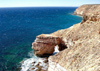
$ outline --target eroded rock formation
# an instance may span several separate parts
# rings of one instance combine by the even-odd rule
[[[63,38],[62,40],[66,43],[65,44],[68,48],[60,52],[53,56],[50,56],[49,59],[49,66],[48,71],[100,71],[100,14],[94,14],[90,16],[88,15],[84,15],[83,20],[81,23],[73,25],[73,26],[67,29],[55,32],[55,34],[59,33],[59,36]],[[79,7],[77,10],[80,9]],[[91,9],[90,7],[89,11]]]
[[[87,15],[92,16],[90,15],[96,14],[100,14],[100,4],[96,4],[92,5],[83,5],[76,9],[77,10],[73,13],[76,15],[81,15],[79,16]]]
[[[55,46],[58,45],[60,47],[61,47],[63,48],[59,48],[59,50],[62,50],[67,47],[63,47],[64,46],[62,40],[61,42],[61,38],[55,35],[51,34],[43,34],[38,36],[37,35],[35,42],[32,43],[32,47],[34,50],[34,54],[38,56],[47,56],[53,54]]]
[[[93,16],[83,15],[83,19],[81,23],[81,24],[87,21],[99,21],[100,19],[100,15],[98,14],[94,14]]]
[[[53,56],[50,56],[48,60],[49,60],[49,66],[48,71],[100,71],[100,5],[84,5],[80,7],[74,12],[74,14],[82,16],[84,16],[82,22],[74,25],[71,27],[67,29],[57,31],[51,34],[47,35],[42,35],[38,36],[33,44],[33,49],[34,49],[36,54],[42,55],[46,53],[48,53],[52,54],[53,50],[54,52],[54,47],[55,45],[59,45],[61,51],[65,46],[65,48],[68,47],[68,48],[58,53]],[[59,41],[55,41],[55,39],[57,40]],[[40,51],[43,50],[43,52]]]

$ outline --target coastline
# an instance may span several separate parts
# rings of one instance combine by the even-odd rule
[[[96,51],[94,52],[98,55],[94,55],[96,54],[93,55],[98,57],[99,55],[98,51],[99,50],[99,48],[100,47],[95,45],[97,44],[92,44],[87,41],[91,41],[92,43],[96,43],[95,42],[99,44],[99,42],[96,42],[98,39],[93,38],[99,36],[98,32],[96,33],[95,31],[94,33],[97,35],[91,34],[92,33],[94,32],[92,31],[91,30],[91,29],[94,30],[95,27],[98,28],[96,25],[100,26],[98,23],[100,22],[100,13],[98,14],[96,14],[91,12],[89,13],[84,13],[83,15],[83,19],[81,23],[74,25],[71,27],[65,30],[66,31],[61,33],[63,33],[63,38],[65,38],[65,41],[63,41],[67,44],[65,45],[69,47],[68,48],[58,54],[54,56],[50,56],[49,59],[51,61],[55,63],[55,67],[54,68],[50,67],[49,68],[49,70],[47,71],[63,71],[62,69],[57,67],[56,65],[59,64],[68,71],[82,71],[80,70],[85,71],[99,71],[100,67],[99,66],[95,66],[96,64],[96,62],[92,63],[92,61],[97,60],[98,63],[99,61],[98,62],[97,58],[91,58],[92,53],[93,53],[95,53],[89,50],[87,49],[91,49],[91,50],[94,48],[91,47],[96,46],[97,48],[95,48],[95,49]],[[81,13],[80,7],[79,7],[76,12],[79,10],[78,15]],[[95,67],[92,68],[88,66],[91,64],[92,65],[93,63]],[[83,60],[89,61],[91,62],[86,62]],[[51,66],[53,65],[49,62],[50,65],[49,66]],[[96,29],[97,31],[100,29]],[[91,32],[91,33],[89,33],[87,32]],[[91,61],[89,60],[90,58],[91,60]],[[87,69],[84,68],[87,67]],[[90,36],[95,36],[93,37]],[[88,55],[89,57],[86,56]],[[83,59],[81,58],[84,57]],[[55,59],[58,58],[57,60]],[[80,67],[82,66],[83,68]],[[91,9],[90,7],[89,9]],[[97,51],[96,49],[98,49]],[[91,53],[89,53],[90,51]],[[89,27],[90,26],[92,27]],[[82,30],[83,29],[85,30]],[[62,37],[62,34],[61,35]],[[92,41],[93,40],[95,41]],[[91,45],[93,46],[90,46]],[[85,48],[86,47],[88,48]]]
[[[56,42],[60,42],[58,44],[55,45],[58,45],[61,44],[61,46],[69,47],[64,49],[64,50],[62,50],[61,51],[53,56],[50,56],[49,59],[48,59],[50,62],[49,63],[48,71],[64,71],[65,70],[66,71],[67,70],[67,71],[70,71],[71,70],[71,71],[74,71],[74,70],[76,71],[79,70],[79,67],[77,69],[75,69],[75,66],[72,65],[72,64],[69,65],[69,63],[73,62],[73,59],[75,59],[75,58],[80,58],[81,59],[80,57],[82,57],[83,54],[84,54],[85,58],[87,58],[85,55],[87,55],[84,52],[83,53],[80,52],[80,50],[77,49],[77,48],[80,48],[81,47],[83,50],[85,46],[81,45],[83,44],[85,45],[88,44],[88,48],[91,48],[92,49],[92,47],[89,47],[90,43],[86,42],[87,41],[87,39],[90,40],[92,43],[93,41],[92,42],[90,38],[91,36],[90,37],[87,37],[88,35],[91,35],[89,32],[88,35],[85,35],[86,33],[83,34],[82,32],[83,31],[82,28],[85,28],[85,29],[91,29],[91,27],[94,28],[94,25],[96,23],[98,26],[99,24],[97,24],[99,22],[99,18],[98,15],[95,16],[95,13],[91,12],[91,13],[87,13],[86,14],[81,12],[79,9],[80,9],[80,7],[78,9],[76,9],[76,11],[74,13],[77,12],[77,10],[79,10],[80,12],[78,12],[79,14],[75,14],[75,15],[78,15],[81,16],[82,15],[83,16],[83,19],[82,22],[78,24],[76,24],[72,26],[71,27],[63,30],[59,30],[59,31],[54,32],[54,33],[48,35],[54,35],[52,37],[56,38],[54,36],[56,36],[60,38],[60,41],[56,41]],[[40,41],[45,43],[46,40],[43,39],[46,37],[47,40],[49,40],[51,37],[50,38],[49,37],[46,37],[46,34],[44,34],[45,36],[40,37],[42,38],[42,41]],[[88,26],[87,23],[91,26],[90,28],[86,28],[85,26]],[[77,59],[76,59],[74,64],[77,64]],[[83,39],[83,36],[88,38],[87,39]],[[92,70],[97,71],[98,69],[92,69]],[[78,64],[81,66],[80,64],[81,64],[80,61],[78,61],[79,63]],[[84,32],[87,32],[87,30],[84,30]],[[60,48],[63,48],[59,46],[59,50]],[[87,53],[89,52],[89,50],[86,52]],[[36,38],[36,42],[38,38]],[[59,64],[61,67],[59,68]],[[85,71],[84,68],[82,70]],[[55,43],[55,42],[52,42],[52,43]],[[77,51],[74,53],[74,51]],[[88,55],[91,55],[91,54],[88,54]],[[52,62],[55,62],[52,64]],[[69,62],[69,63],[66,63],[66,62]],[[72,67],[72,69],[69,68]],[[93,24],[90,23],[92,22]],[[64,63],[65,60],[66,62]],[[91,14],[92,16],[90,16]],[[94,34],[92,34],[94,36]],[[84,41],[84,43],[82,43]],[[95,46],[94,44],[93,46]],[[65,52],[67,53],[65,54]],[[69,55],[68,53],[70,53]],[[80,57],[78,57],[80,55]],[[71,57],[71,59],[69,59]],[[66,64],[68,64],[67,66]],[[54,67],[52,67],[54,65]],[[89,68],[87,70],[91,68]],[[99,36],[99,35],[96,35]],[[94,40],[96,41],[95,39]],[[33,45],[34,48],[34,45]],[[99,54],[99,53],[96,53]],[[70,61],[67,61],[70,60]],[[84,17],[84,16],[86,16]],[[81,28],[81,27],[83,27]],[[82,46],[84,46],[82,47]],[[75,56],[73,57],[73,56]],[[85,60],[83,59],[83,60]],[[62,68],[64,68],[62,69]],[[94,6],[94,5],[93,5]],[[87,6],[86,7],[87,7]],[[85,9],[84,9],[85,10]],[[93,16],[93,17],[92,16]],[[95,17],[94,16],[95,16]],[[98,29],[97,29],[98,30]],[[77,34],[76,33],[77,33]],[[39,38],[40,39],[40,38]],[[98,43],[98,42],[97,42]],[[44,44],[43,45],[44,45]],[[76,50],[75,50],[76,49]],[[85,50],[84,50],[85,51]],[[77,52],[78,51],[78,52]],[[80,52],[80,53],[79,53]],[[81,54],[80,54],[81,53]],[[71,57],[72,56],[72,57]],[[57,58],[57,59],[56,59]],[[66,59],[67,59],[67,60]],[[93,59],[92,59],[93,60]],[[92,63],[91,63],[92,64]],[[83,64],[82,65],[83,65]],[[58,65],[58,66],[57,66]],[[66,66],[65,66],[66,65]]]
[[[83,18],[83,16],[73,14],[73,15]]]
[[[21,61],[25,58],[30,58],[30,56],[28,56],[28,53],[32,50],[31,46],[32,47],[31,43],[34,41],[36,36],[43,33],[45,34],[46,33],[48,34],[56,31],[60,29],[65,29],[67,26],[67,28],[75,23],[77,23],[81,21],[81,18],[76,16],[69,15],[69,12],[73,12],[76,8],[66,8],[68,7],[60,8],[36,8],[32,7],[34,8],[5,8],[1,10],[0,11],[0,17],[2,17],[2,23],[1,23],[2,25],[0,26],[2,31],[0,31],[1,39],[1,43],[3,44],[0,44],[1,48],[0,53],[1,51],[1,64],[0,69],[1,71],[4,70],[16,70],[16,69],[18,65],[18,69],[20,65],[19,62]],[[77,20],[77,21],[75,20],[76,18]],[[6,25],[7,27],[4,26]]]
[[[22,65],[21,65],[21,71],[26,71],[29,70],[29,71],[48,71],[48,68],[50,68],[48,67],[49,66],[48,60],[49,60],[50,63],[50,60],[48,59],[50,56],[53,56],[56,55],[58,52],[61,52],[58,50],[58,47],[55,49],[55,51],[53,52],[54,54],[49,56],[48,58],[45,58],[45,57],[42,58],[40,57],[35,56],[37,58],[38,61],[34,60],[34,57],[32,57],[24,60],[25,62],[23,63],[23,61],[21,61],[21,63]],[[60,71],[66,71],[66,69],[63,68],[61,65],[58,64],[57,66],[59,68],[60,67],[61,68]],[[81,17],[83,18],[83,16],[80,16],[80,15],[75,15],[74,13],[70,15]],[[62,30],[66,30],[66,29],[62,29]],[[45,64],[47,67],[45,67]],[[25,63],[27,63],[27,65]],[[31,62],[28,62],[31,61]],[[53,64],[51,63],[51,64]],[[29,65],[27,66],[27,65]],[[41,65],[39,66],[39,65]],[[26,68],[25,67],[26,66]],[[27,67],[29,67],[27,68]],[[72,27],[72,26],[71,26]],[[68,28],[67,28],[68,29]],[[57,31],[56,31],[57,32]],[[55,32],[54,32],[55,33]],[[52,33],[53,34],[53,33]],[[52,62],[52,61],[51,61]],[[25,65],[25,66],[24,66]],[[44,66],[43,66],[44,65]],[[50,69],[51,70],[51,69]]]
[[[48,58],[50,57],[38,57],[34,55],[31,55],[30,58],[24,59],[24,60],[20,62],[21,66],[21,67],[18,68],[18,70],[23,71],[29,71],[27,70],[32,71],[47,71],[48,69],[48,64],[49,66],[48,62]],[[57,46],[55,46],[55,50],[53,54],[54,55],[58,53],[59,51],[57,48]],[[30,54],[34,53],[32,52],[32,50]]]

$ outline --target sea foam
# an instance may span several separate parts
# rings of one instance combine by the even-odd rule
[[[23,62],[21,62],[21,71],[27,71],[33,68],[35,69],[30,71],[36,71],[38,68],[36,66],[39,62],[41,67],[42,65],[42,69],[45,70],[49,67],[48,66],[47,63],[44,63],[45,59],[46,58],[41,58],[34,55],[33,52],[34,51],[30,51],[28,54],[29,57],[30,55],[30,58],[26,59],[27,58],[23,59]],[[55,50],[53,54],[53,55],[59,52],[58,48],[59,47],[55,46]],[[31,63],[35,62],[35,64],[34,65]]]
[[[46,70],[48,66],[47,63],[44,63],[45,59],[46,58],[40,58],[32,54],[34,53],[32,51],[27,54],[32,58],[24,59],[23,60],[21,63],[21,71],[27,71],[33,68],[35,69],[30,71],[36,71],[38,68],[36,66],[39,62],[41,67],[42,65],[42,69],[45,70]],[[33,62],[35,62],[35,64],[33,66]]]

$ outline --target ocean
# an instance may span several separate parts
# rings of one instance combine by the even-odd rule
[[[82,19],[83,18],[75,15],[73,15],[73,13],[77,7],[22,7],[24,8],[20,7],[19,8],[15,7],[17,8],[0,8],[0,71],[18,71],[17,67],[20,66],[20,62],[29,58],[33,55],[33,51],[31,47],[32,47],[32,41],[33,43],[37,35],[44,34],[49,34],[61,29],[65,29],[73,25],[74,24],[81,22]]]

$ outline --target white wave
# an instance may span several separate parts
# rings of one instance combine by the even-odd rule
[[[32,66],[32,62],[36,62],[37,59],[33,57],[25,60],[24,61],[22,64],[21,69],[22,67],[21,71],[28,71]]]
[[[37,68],[35,67],[40,61],[40,66],[42,66],[42,69],[46,70],[48,67],[47,63],[44,63],[45,58],[40,58],[34,55],[33,51],[32,51],[28,53],[28,56],[30,56],[30,58],[26,59],[27,58],[23,59],[23,62],[21,66],[21,71],[27,71],[32,68],[36,68],[33,70],[30,71],[36,71]],[[55,46],[55,50],[53,54],[55,54],[59,52],[58,48],[59,47]],[[33,66],[32,62],[36,62],[35,63]]]
[[[40,58],[34,55],[33,52],[29,52],[28,55],[32,57],[31,58],[25,59],[24,59],[22,64],[21,67],[21,71],[27,71],[32,68],[36,68],[35,69],[30,71],[36,71],[37,68],[35,67],[40,61],[40,66],[42,66],[42,69],[46,70],[48,66],[46,63],[44,63],[45,58]],[[32,62],[36,62],[35,63],[33,66]],[[31,53],[32,53],[32,54],[31,55]]]
[[[29,52],[28,55],[30,57],[34,57],[34,50],[33,50]]]

